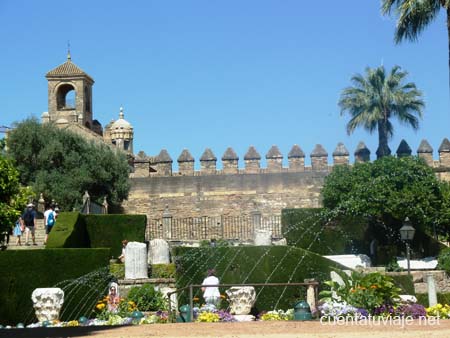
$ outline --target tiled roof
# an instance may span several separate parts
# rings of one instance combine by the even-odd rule
[[[50,77],[54,76],[58,77],[63,76],[71,76],[76,75],[80,76],[85,76],[92,80],[93,82],[93,79],[79,67],[69,60],[66,61],[66,62],[58,66],[50,71],[46,74],[46,77]]]

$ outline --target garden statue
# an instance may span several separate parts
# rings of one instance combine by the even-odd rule
[[[58,288],[36,288],[33,292],[31,297],[35,311],[36,316],[39,322],[59,320],[59,315],[62,305],[64,301],[64,293],[62,289]]]
[[[120,301],[119,293],[118,284],[114,282],[111,282],[109,288],[107,304],[108,306],[108,311],[112,313],[116,313],[118,310],[118,308]]]

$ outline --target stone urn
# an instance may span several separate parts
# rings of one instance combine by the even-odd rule
[[[230,308],[231,313],[237,315],[247,315],[250,313],[251,309],[254,304],[256,300],[256,293],[254,287],[250,286],[245,286],[241,287],[232,287],[225,291],[228,296],[229,300]]]
[[[64,301],[64,293],[62,289],[58,288],[36,288],[33,292],[31,297],[35,311],[36,316],[39,322],[59,320],[59,314]]]

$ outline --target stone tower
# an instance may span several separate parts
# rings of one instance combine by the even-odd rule
[[[111,143],[115,145],[117,149],[133,154],[133,145],[134,131],[132,125],[127,121],[124,118],[123,108],[120,106],[119,119],[109,125],[105,129],[105,140],[107,136],[107,138],[111,140]]]
[[[46,77],[48,81],[48,115],[45,116],[44,122],[57,121],[68,123],[77,123],[89,129],[93,130],[92,95],[92,88],[94,81],[91,77],[71,61],[70,50],[67,56],[67,61],[47,73]]]

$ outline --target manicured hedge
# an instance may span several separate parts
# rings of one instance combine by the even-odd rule
[[[145,238],[146,215],[85,215],[74,212],[66,212],[60,214],[54,227],[48,238],[47,248],[95,248],[106,247],[111,249],[111,255],[117,257],[121,254],[121,241],[125,239],[132,241],[144,242]]]
[[[437,302],[443,305],[448,304],[450,305],[450,293],[437,293]],[[430,306],[429,305],[428,300],[428,293],[423,293],[419,294],[416,294],[417,302],[417,303],[421,304],[426,307]]]
[[[400,294],[412,295],[415,295],[415,291],[414,286],[412,275],[406,275],[408,274],[400,275],[388,274],[389,276],[393,278],[394,282],[397,287],[401,288],[402,292],[401,290]]]
[[[31,294],[35,288],[59,286],[65,291],[65,299],[62,311],[62,319],[76,319],[82,315],[89,315],[97,300],[106,290],[109,279],[107,269],[109,258],[109,249],[47,249],[45,250],[8,250],[0,253],[0,325],[15,325],[19,322],[29,323],[37,321],[32,307]],[[70,283],[70,280],[83,276],[90,273],[91,278],[85,278],[78,283]]]
[[[367,224],[364,220],[347,217],[327,225],[321,216],[322,210],[321,208],[303,209],[282,209],[282,228],[283,236],[287,239],[288,245],[299,247],[323,255],[333,255],[354,253],[367,254],[369,250],[370,240],[367,234]]]
[[[340,265],[312,252],[298,248],[287,246],[272,246],[240,247],[193,248],[179,247],[174,248],[174,253],[177,272],[177,287],[180,288],[192,284],[201,284],[208,269],[215,268],[221,284],[263,283],[272,283],[303,282],[305,278],[315,278],[321,282],[330,279],[330,272],[332,268],[343,268]],[[286,309],[293,307],[294,302],[299,298],[304,298],[305,290],[301,287],[290,287],[286,288],[281,286],[271,287],[256,287],[257,294],[260,292],[255,305],[255,312],[277,308]],[[183,293],[179,305],[187,303],[187,293]],[[201,298],[201,289],[195,288],[194,295]],[[221,294],[224,294],[226,288],[221,288]]]
[[[46,248],[90,248],[90,240],[87,232],[83,215],[77,212],[63,212],[58,215],[57,220],[49,236]]]
[[[129,241],[145,242],[146,215],[86,215],[84,217],[88,234],[90,239],[91,247],[106,247],[111,248],[111,256],[118,257],[121,253],[122,247],[121,243],[125,238]]]

